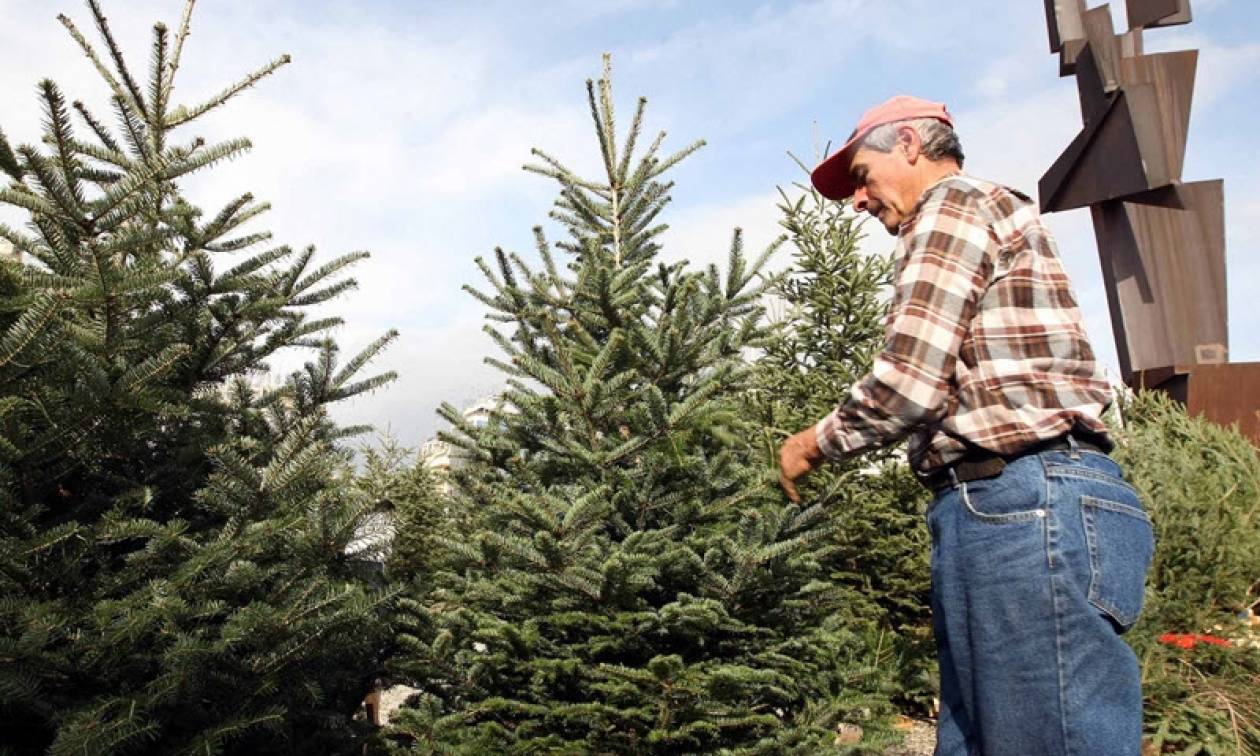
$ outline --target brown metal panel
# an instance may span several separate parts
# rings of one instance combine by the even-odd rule
[[[1260,363],[1229,364],[1222,181],[1180,184],[1197,61],[1196,51],[1144,56],[1142,30],[1190,22],[1190,0],[1126,0],[1129,32],[1116,36],[1107,4],[1086,11],[1083,0],[1044,0],[1051,48],[1060,55],[1060,75],[1076,74],[1084,128],[1038,182],[1043,212],[1090,205],[1121,369],[1130,385],[1159,387],[1187,405],[1189,411],[1222,425],[1235,423],[1260,449]]]
[[[1121,81],[1126,91],[1136,84],[1149,84],[1155,88],[1154,110],[1144,114],[1134,108],[1134,118],[1140,123],[1149,117],[1156,128],[1150,131],[1151,135],[1142,145],[1144,155],[1153,155],[1157,150],[1166,169],[1158,172],[1169,181],[1180,180],[1183,167],[1197,64],[1198,51],[1191,50],[1121,58],[1118,69]]]
[[[1086,127],[1041,179],[1039,186],[1043,213],[1071,209],[1147,191],[1155,186],[1145,172],[1147,162],[1142,152],[1128,102],[1128,93],[1120,93],[1109,100],[1111,104],[1097,120]]]
[[[1083,122],[1087,127],[1100,119],[1111,104],[1111,98],[1105,89],[1102,75],[1098,67],[1092,46],[1087,43],[1077,56],[1075,72]]]
[[[1058,197],[1071,174],[1088,149],[1109,110],[1118,104],[1119,94],[1107,98],[1106,107],[1094,122],[1086,121],[1085,127],[1073,140],[1050,167],[1038,182],[1038,190],[1041,212],[1052,212],[1060,209]]]
[[[1184,58],[1172,53],[1164,63],[1137,64],[1134,75],[1160,73],[1159,83],[1137,83],[1126,85],[1121,92],[1110,96],[1099,94],[1091,43],[1081,55],[1077,75],[1086,127],[1038,182],[1043,212],[1052,212],[1145,193],[1178,180],[1184,155],[1185,132],[1189,120],[1181,118],[1181,108],[1188,105],[1187,97],[1176,97],[1164,104],[1158,85],[1173,89],[1180,83],[1192,88],[1192,80],[1162,75],[1168,71],[1180,74],[1185,71]]]
[[[1189,23],[1192,19],[1190,0],[1125,0],[1129,28],[1134,29],[1162,27]]]
[[[1049,33],[1050,53],[1060,52],[1066,42],[1070,40],[1083,39],[1082,17],[1085,11],[1085,0],[1045,0],[1044,5],[1047,18],[1047,28]]]
[[[1115,332],[1117,352],[1126,381],[1139,371],[1170,365],[1191,364],[1204,357],[1216,360],[1228,344],[1223,209],[1223,184],[1220,180],[1169,186],[1151,193],[1165,195],[1142,204],[1124,201],[1106,202],[1091,209]]]
[[[1124,87],[1124,94],[1148,186],[1154,188],[1169,184],[1178,178],[1171,172],[1167,152],[1169,146],[1164,140],[1162,105],[1160,97],[1153,84],[1131,84]]]
[[[1165,321],[1155,301],[1149,271],[1143,261],[1132,226],[1122,200],[1094,204],[1090,207],[1099,251],[1100,265],[1106,290],[1113,333],[1121,375],[1126,382],[1132,382],[1134,374],[1145,368],[1168,364],[1172,361],[1152,362],[1152,355],[1167,357],[1160,347],[1167,342]]]
[[[1143,34],[1141,29],[1134,29],[1118,36],[1121,49],[1121,55],[1126,58],[1139,56],[1143,54],[1144,47],[1143,38]]]
[[[1184,9],[1155,23],[1150,24],[1147,28],[1157,28],[1188,24],[1193,20],[1189,0],[1179,0],[1178,6]]]
[[[1180,403],[1184,405],[1188,398],[1188,382],[1186,377],[1192,366],[1169,366],[1136,371],[1129,380],[1128,385],[1134,389],[1157,389],[1163,391]]]
[[[1087,44],[1086,40],[1082,39],[1074,39],[1065,41],[1060,52],[1060,69],[1059,74],[1061,77],[1071,75],[1076,71],[1078,57]]]
[[[1115,34],[1111,13],[1108,5],[1103,5],[1086,11],[1083,17],[1085,38],[1094,54],[1097,67],[1103,83],[1103,89],[1107,92],[1115,91],[1119,86],[1118,62],[1121,56],[1119,43]]]
[[[1201,415],[1218,425],[1227,426],[1237,423],[1239,431],[1260,447],[1260,367],[1260,363],[1233,363],[1214,365],[1194,365],[1188,372],[1188,385],[1187,412],[1192,415]]]
[[[1238,430],[1260,449],[1260,362],[1215,364],[1179,365],[1137,371],[1128,383],[1133,388],[1158,389],[1186,406],[1190,415],[1201,415],[1217,425],[1228,426],[1238,423]]]

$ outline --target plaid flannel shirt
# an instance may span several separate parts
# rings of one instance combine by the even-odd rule
[[[910,436],[909,459],[917,473],[928,474],[959,459],[971,446],[1007,456],[1075,429],[1107,437],[1100,416],[1112,400],[1112,391],[1097,365],[1055,243],[1030,199],[1017,191],[965,175],[953,175],[929,187],[898,232],[894,294],[885,323],[885,343],[869,374],[853,386],[847,400],[815,426],[820,449],[828,458],[839,459]]]

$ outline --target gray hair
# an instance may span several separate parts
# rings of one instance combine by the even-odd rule
[[[879,125],[864,137],[861,145],[876,151],[886,153],[891,152],[896,142],[897,128],[902,125],[910,125],[918,134],[922,144],[922,152],[925,157],[934,161],[949,158],[955,159],[961,168],[964,161],[964,156],[959,138],[953,128],[944,122],[934,118],[919,118]]]

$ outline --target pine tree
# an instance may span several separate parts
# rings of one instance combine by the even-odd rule
[[[645,107],[640,99],[624,142],[618,144],[607,58],[603,79],[586,85],[604,172],[600,179],[582,179],[545,152],[528,169],[558,181],[561,191],[553,215],[569,236],[553,245],[535,228],[538,266],[498,249],[494,266],[481,264],[492,291],[470,290],[506,332],[488,326],[504,357],[490,359],[508,378],[500,408],[483,428],[468,425],[449,405],[442,413],[454,428],[445,437],[468,454],[471,464],[453,473],[453,505],[469,513],[471,528],[443,541],[454,555],[444,582],[426,606],[417,603],[408,644],[418,670],[444,672],[427,683],[417,705],[398,714],[394,734],[420,753],[820,753],[834,741],[835,705],[856,639],[830,626],[837,596],[816,578],[828,545],[820,540],[823,511],[785,504],[773,470],[752,454],[748,439],[757,435],[741,414],[740,394],[751,386],[745,355],[764,338],[761,270],[773,247],[750,264],[735,233],[726,272],[658,261],[661,212],[673,187],[661,175],[701,145],[661,155],[662,133],[635,159]]]
[[[355,377],[394,334],[388,334],[341,367],[328,332],[338,319],[309,317],[309,307],[335,298],[355,284],[341,274],[367,253],[352,253],[315,267],[315,250],[270,245],[270,234],[245,228],[268,207],[245,193],[208,218],[180,194],[180,179],[246,152],[245,138],[217,144],[181,137],[189,125],[289,62],[282,56],[196,106],[175,105],[174,90],[194,2],[188,1],[176,34],[156,24],[147,80],[134,78],[96,0],[88,0],[104,54],[65,16],[59,18],[112,92],[115,129],[45,80],[38,86],[45,113],[43,146],[13,146],[0,133],[0,202],[25,212],[25,228],[0,227],[21,258],[0,265],[0,738],[10,753],[332,753],[349,748],[361,726],[351,719],[373,674],[387,636],[383,610],[391,594],[372,588],[346,548],[371,501],[341,483],[349,455],[338,442],[358,429],[337,427],[327,416],[330,403],[381,386],[394,376]],[[274,354],[291,346],[315,350],[315,359],[275,388],[256,387]]]
[[[1135,650],[1142,669],[1146,741],[1163,752],[1260,754],[1260,628],[1252,624],[1260,603],[1260,462],[1255,445],[1234,428],[1226,428],[1187,413],[1185,407],[1161,392],[1143,391],[1121,397],[1124,425],[1113,431],[1118,446],[1113,454],[1140,495],[1154,524],[1156,549],[1147,575],[1145,603],[1139,623],[1123,637]],[[1203,633],[1231,640],[1227,648],[1192,640]]]
[[[867,374],[883,341],[883,322],[893,266],[890,256],[861,253],[858,248],[862,233],[861,222],[845,204],[826,200],[811,186],[794,184],[791,193],[781,190],[780,211],[793,263],[777,277],[771,290],[781,314],[756,366],[755,389],[747,394],[749,410],[762,427],[761,447],[767,458],[777,460],[777,448],[786,435],[816,423],[846,398],[852,385]],[[870,663],[885,662],[884,672],[895,680],[894,696],[901,709],[927,711],[935,692],[934,654],[929,615],[929,545],[922,515],[927,496],[893,446],[838,463],[827,463],[802,482],[804,495],[824,504],[833,548],[825,562],[827,580],[845,595],[840,616],[843,625],[879,640],[871,646]],[[888,659],[880,656],[887,647],[893,648]],[[807,166],[794,157],[798,165],[808,174]]]
[[[388,523],[389,554],[382,555],[387,570],[401,579],[427,581],[438,568],[441,559],[433,539],[444,531],[446,517],[440,495],[441,475],[428,469],[416,450],[401,445],[390,432],[378,436],[376,444],[362,447],[361,469],[355,474],[355,485],[374,505],[380,521]]]

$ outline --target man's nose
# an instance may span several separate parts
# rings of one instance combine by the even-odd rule
[[[868,195],[864,187],[859,187],[855,189],[853,197],[853,209],[857,212],[862,212],[866,210],[868,201]]]

